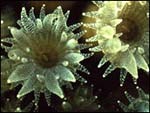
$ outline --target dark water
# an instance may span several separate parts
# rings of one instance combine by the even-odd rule
[[[127,76],[124,86],[122,87],[119,86],[119,69],[118,69],[114,71],[104,79],[103,77],[102,79],[102,75],[107,67],[108,67],[109,63],[108,63],[101,68],[99,69],[98,70],[97,66],[99,62],[102,57],[102,54],[98,53],[97,52],[94,56],[81,62],[91,73],[90,75],[87,75],[83,73],[79,72],[80,75],[84,77],[88,81],[87,85],[89,86],[92,84],[94,85],[93,92],[93,94],[98,96],[98,103],[100,103],[102,107],[99,111],[102,112],[106,112],[112,111],[117,112],[122,111],[116,102],[119,98],[123,103],[128,104],[128,102],[123,93],[126,89],[131,95],[137,97],[137,90],[135,89],[136,85],[134,85],[131,76]],[[51,6],[55,7],[55,2],[41,2],[38,5],[35,1],[35,3],[31,3],[30,1],[6,1],[2,0],[1,3],[1,17],[3,17],[2,14],[3,15],[7,16],[12,15],[14,20],[11,20],[15,22],[16,22],[16,20],[20,18],[20,12],[22,7],[24,6],[29,12],[29,10],[32,6],[36,6],[35,10],[35,14],[38,15],[41,7],[43,3],[47,4],[46,5],[46,13],[52,12],[55,9]],[[80,1],[79,2],[75,1],[72,3],[65,5],[65,3],[63,3],[64,8],[63,8],[65,13],[68,9],[69,10],[71,11],[70,16],[68,21],[68,25],[70,25],[81,21],[82,16],[82,12],[86,11],[86,7],[90,5],[92,3],[88,2]],[[57,97],[56,96],[52,96],[52,104],[55,103],[52,107],[48,107],[43,95],[42,94],[40,99],[39,106],[39,111],[48,112],[54,112],[59,111],[54,105],[59,105],[61,104],[61,100]],[[147,93],[149,92],[149,74],[141,70],[139,70],[139,74],[138,85],[140,87]],[[9,97],[13,95],[16,95],[20,87],[19,85],[15,90],[6,92],[1,95],[1,107],[4,107],[5,99],[7,97]],[[26,96],[21,105],[22,107],[28,105],[28,104],[33,98],[33,94],[31,93]],[[78,84],[74,84],[75,90],[80,85],[77,83]],[[6,55],[6,54],[1,48],[1,53],[2,55]],[[84,42],[84,39],[80,39],[79,42]],[[9,18],[4,18],[8,21],[10,21]],[[69,95],[69,92],[65,91],[66,95],[68,93]],[[14,23],[11,24],[16,26],[18,26]],[[76,32],[80,31],[81,30],[76,30]],[[54,6],[52,5],[48,5],[50,4],[54,4]],[[85,51],[82,52],[86,52],[86,49]],[[6,35],[9,36],[9,34]]]

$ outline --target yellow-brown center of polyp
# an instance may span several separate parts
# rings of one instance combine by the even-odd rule
[[[59,57],[59,52],[57,50],[53,49],[50,49],[46,51],[38,51],[38,52],[34,60],[35,60],[36,63],[42,67],[46,68],[50,68],[54,66],[58,63],[59,59],[60,55]]]
[[[56,65],[57,61],[58,63],[58,53],[54,52],[50,54],[44,53],[41,54],[40,59],[38,62],[42,67],[47,67],[48,68],[53,66]]]
[[[118,25],[117,25],[116,29],[117,33],[123,33],[123,35],[119,38],[125,43],[131,43],[138,40],[140,33],[139,35],[139,31],[138,27],[134,21],[127,19],[123,19],[123,21]]]

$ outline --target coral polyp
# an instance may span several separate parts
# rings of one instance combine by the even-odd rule
[[[149,94],[146,94],[142,89],[137,86],[136,89],[138,90],[138,94],[140,96],[137,98],[132,97],[126,90],[125,93],[125,94],[127,98],[130,103],[127,105],[126,105],[121,102],[120,101],[120,100],[117,101],[119,105],[122,109],[124,112],[149,112]]]
[[[58,6],[52,13],[45,15],[45,5],[42,5],[40,13],[39,18],[36,18],[34,14],[34,8],[32,7],[27,16],[26,9],[23,6],[21,13],[21,19],[17,21],[18,25],[22,28],[19,29],[15,27],[8,27],[13,37],[14,38],[5,38],[1,40],[1,45],[5,50],[8,54],[8,59],[13,62],[13,69],[8,78],[7,83],[15,83],[22,84],[22,87],[16,96],[19,98],[33,91],[34,91],[36,106],[39,100],[40,93],[44,93],[47,101],[48,105],[50,105],[50,97],[51,93],[55,94],[61,98],[64,98],[64,94],[61,87],[64,85],[68,85],[70,86],[72,82],[77,82],[75,81],[82,78],[75,72],[78,70],[89,74],[88,70],[84,66],[79,63],[86,58],[90,57],[93,54],[81,54],[80,50],[89,46],[85,44],[79,44],[78,39],[87,31],[84,31],[74,34],[73,31],[78,28],[82,25],[82,23],[78,23],[67,27],[67,20],[69,16],[70,11],[68,11],[64,14],[62,10],[61,6]],[[2,67],[7,66],[3,63]]]
[[[94,23],[85,23],[84,26],[89,27],[96,30],[96,35],[86,40],[88,42],[92,42],[97,41],[98,45],[95,47],[89,49],[90,51],[95,52],[102,52],[104,55],[100,62],[99,61],[98,68],[99,68],[109,61],[111,63],[110,65],[106,70],[103,75],[103,77],[105,77],[110,73],[117,68],[121,68],[120,81],[120,85],[122,86],[124,82],[128,72],[131,74],[135,82],[135,84],[138,77],[138,68],[142,69],[148,72],[149,72],[148,62],[149,58],[149,15],[149,2],[143,1],[106,1],[102,2],[98,1],[93,1],[93,3],[98,7],[97,11],[86,12],[82,15],[92,18],[96,18]]]
[[[62,109],[61,107],[62,111],[61,109],[60,112],[64,111],[69,112],[81,112],[86,111],[90,112],[94,111],[98,111],[100,108],[101,107],[100,104],[98,104],[97,100],[98,96],[94,96],[93,91],[93,85],[92,85],[89,87],[84,85],[80,85],[79,87],[68,96],[65,97],[67,97],[65,101],[63,101],[61,105],[62,105]]]

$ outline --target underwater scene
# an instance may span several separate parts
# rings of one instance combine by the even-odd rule
[[[149,93],[150,89],[149,66],[149,1],[59,1],[55,0],[39,1],[11,1],[3,0],[1,3],[1,112],[149,112]]]

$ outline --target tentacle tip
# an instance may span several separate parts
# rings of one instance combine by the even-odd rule
[[[83,25],[85,23],[82,22],[79,24]]]
[[[101,105],[98,105],[98,108],[101,108]]]
[[[75,83],[76,81],[76,79],[73,79],[72,82]]]
[[[121,82],[120,87],[123,87],[123,84]]]
[[[8,29],[11,29],[13,27],[9,26],[8,25]]]
[[[91,87],[94,87],[94,84],[91,84]]]
[[[124,91],[124,94],[127,94],[127,91]]]
[[[51,105],[52,104],[48,104],[49,108]]]
[[[36,106],[38,106],[38,103],[36,102],[33,104]]]
[[[102,77],[104,78],[108,75],[105,74],[103,74]]]
[[[11,79],[10,81],[8,78],[7,83],[11,83]]]
[[[98,65],[97,68],[100,68],[102,66]]]
[[[18,99],[22,96],[18,94],[17,97]]]
[[[64,95],[60,95],[61,100],[62,99],[66,97]]]
[[[134,84],[137,85],[137,80],[136,81],[135,79]]]
[[[87,33],[87,30],[84,30],[84,33]]]
[[[85,13],[83,11],[82,15],[85,16]]]
[[[90,75],[90,72],[87,72],[88,75]]]
[[[149,72],[149,68],[148,69],[147,67],[146,72]]]
[[[136,86],[137,91],[139,88],[139,86]]]
[[[45,7],[47,5],[43,4],[42,7]]]
[[[90,48],[87,50],[92,51],[92,49]]]
[[[34,10],[34,7],[31,7],[32,10]]]
[[[84,83],[87,83],[87,80],[85,80]]]
[[[16,111],[21,111],[21,109],[22,108],[18,107],[17,106]]]
[[[1,24],[5,23],[3,22],[5,21],[1,20]]]
[[[120,104],[120,100],[117,100],[117,103]]]
[[[25,7],[22,7],[22,10],[25,10]]]
[[[99,99],[98,98],[97,94],[96,96],[94,96],[95,99]]]
[[[61,6],[58,6],[57,9],[61,9]]]

